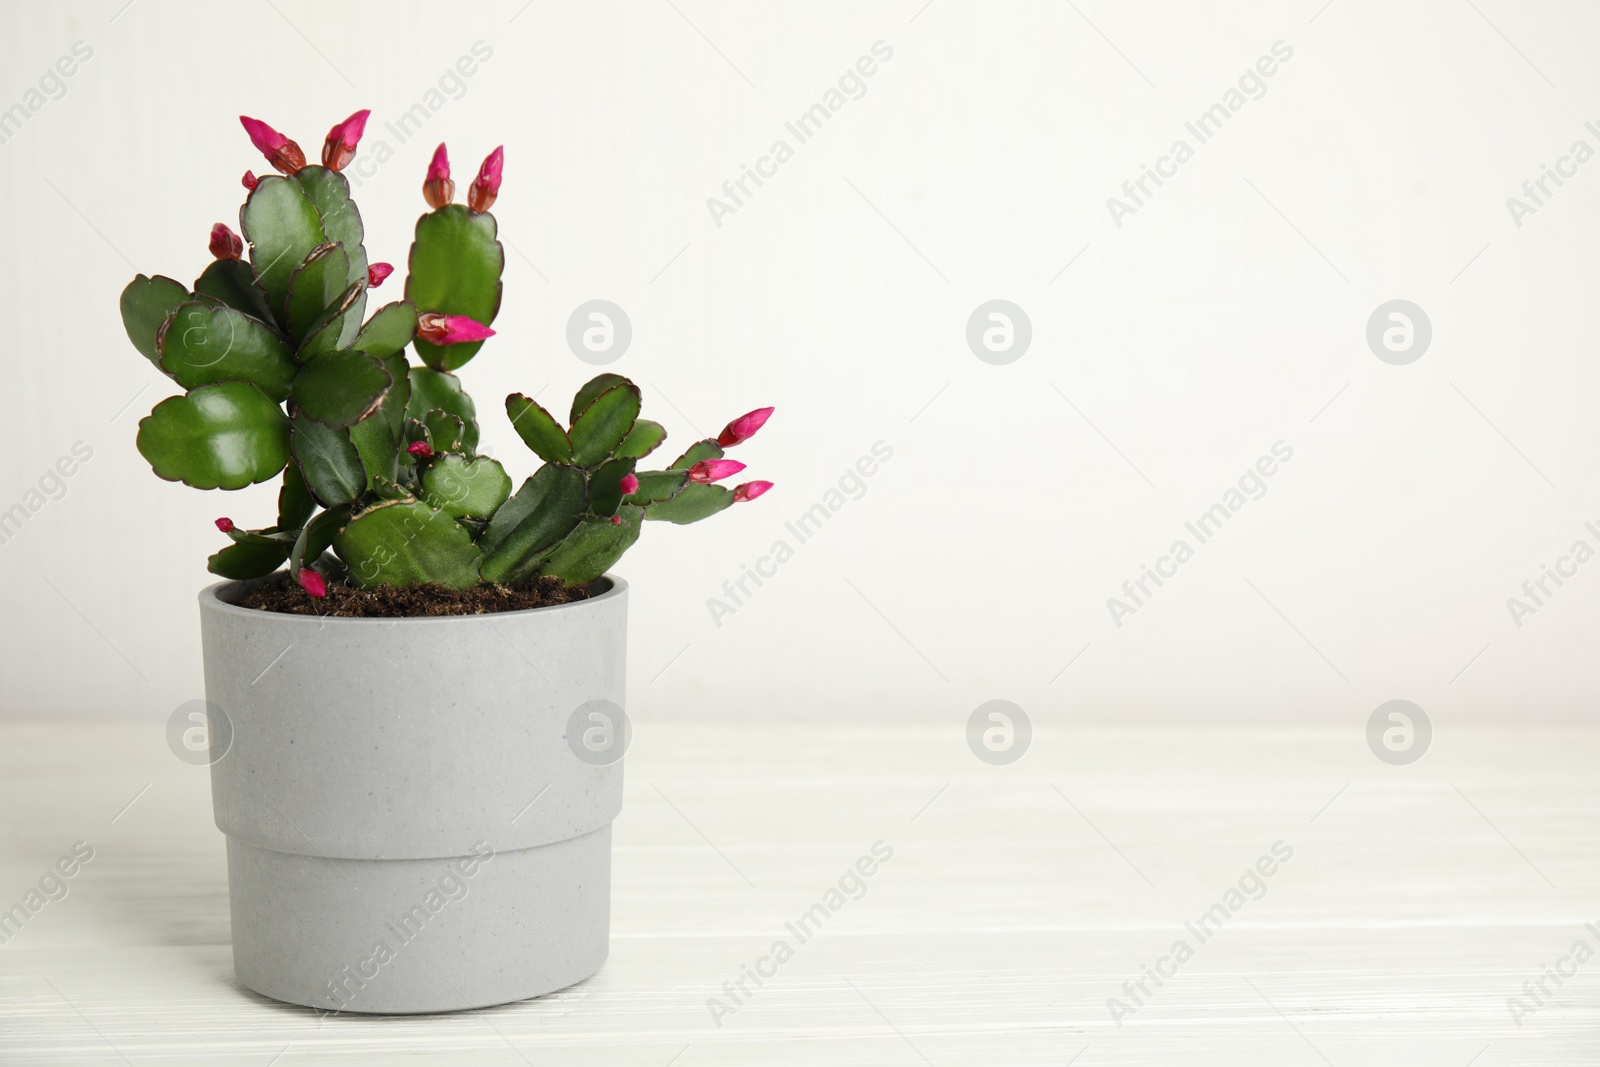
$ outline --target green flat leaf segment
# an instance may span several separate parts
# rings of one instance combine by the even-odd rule
[[[514,428],[527,446],[544,461],[550,463],[570,463],[572,456],[571,443],[566,432],[548,411],[531,399],[519,393],[508,395],[506,402],[506,410]]]
[[[612,388],[603,393],[584,409],[573,422],[569,435],[572,443],[573,462],[580,467],[594,467],[609,457],[626,437],[632,428],[640,410],[640,391],[630,382]]]
[[[158,476],[199,488],[237,489],[272,478],[281,472],[290,458],[290,424],[280,407],[255,387],[243,382],[232,381],[197,387],[184,396],[165,399],[140,423],[136,445]]]
[[[130,340],[145,357],[159,366],[159,352],[157,348],[157,333],[160,327],[180,305],[191,299],[189,292],[182,284],[170,278],[159,276],[150,277],[140,274],[124,289],[120,299],[120,308],[125,330]]]
[[[433,312],[466,316],[488,326],[498,314],[501,298],[501,276],[505,261],[504,250],[497,238],[497,226],[492,214],[471,212],[466,206],[452,204],[419,218],[410,252],[406,296],[420,313]],[[414,344],[424,363],[439,370],[458,370],[483,346],[481,341],[439,347],[418,338]]]
[[[316,358],[301,368],[293,384],[293,395],[300,414],[330,426],[347,427],[361,421],[379,408],[393,382],[391,373],[380,360],[357,350],[345,350]]]
[[[489,456],[469,458],[447,452],[437,457],[428,465],[421,478],[423,500],[455,518],[469,517],[488,520],[510,495],[512,482],[502,466]]]
[[[381,503],[351,520],[335,539],[335,551],[349,567],[352,579],[365,589],[383,584],[400,585],[433,581],[455,588],[467,588],[479,582],[480,553],[466,530],[446,514],[421,503],[396,501]]]
[[[551,552],[540,568],[540,573],[555,576],[570,585],[585,585],[601,577],[638,540],[644,509],[627,504],[618,513],[621,523],[613,523],[610,518],[586,518]]]
[[[157,334],[161,368],[187,389],[222,381],[244,381],[256,386],[272,400],[280,402],[287,397],[296,369],[290,349],[281,336],[260,321],[230,307],[194,302],[179,305]]]
[[[249,247],[250,259],[258,284],[266,294],[268,303],[282,324],[291,279],[295,271],[312,251],[328,241],[320,215],[300,184],[289,178],[271,175],[261,178],[241,210],[241,229]]]
[[[332,427],[303,415],[295,419],[292,441],[294,457],[313,497],[326,508],[354,502],[366,488],[368,479],[358,451],[345,430]]]

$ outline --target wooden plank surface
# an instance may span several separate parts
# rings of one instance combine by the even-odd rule
[[[10,907],[80,840],[95,854],[0,952],[0,1062],[11,1064],[396,1064],[427,1055],[452,1064],[841,1065],[1383,1064],[1482,1067],[1600,1063],[1600,956],[1579,965],[1517,1021],[1507,1004],[1582,941],[1600,950],[1600,871],[1594,841],[1600,794],[1591,771],[1600,731],[1438,729],[1431,752],[1414,766],[1388,767],[1367,751],[1361,729],[1041,728],[1020,763],[991,768],[966,750],[962,724],[883,726],[640,722],[628,761],[627,803],[615,830],[612,956],[595,979],[538,1001],[452,1016],[324,1017],[247,993],[231,977],[223,840],[211,823],[207,773],[171,756],[159,723],[0,723],[0,907]],[[799,944],[784,926],[812,907],[877,842],[894,851],[811,939]],[[715,1020],[707,1003],[784,937],[795,953],[732,1011]],[[1293,855],[1254,880],[1221,929],[1202,943],[1189,928],[1279,844]],[[1181,939],[1194,950],[1159,986],[1124,992]],[[1114,1021],[1109,998],[1135,1009]]]

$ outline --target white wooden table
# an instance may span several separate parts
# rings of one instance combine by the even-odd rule
[[[211,822],[207,770],[182,764],[167,750],[161,724],[0,724],[0,909],[18,901],[80,839],[95,856],[0,949],[0,1062],[8,1064],[398,1064],[423,1056],[463,1064],[844,1065],[1393,1064],[1449,1067],[1600,1063],[1600,957],[1577,966],[1516,1024],[1507,1005],[1582,940],[1600,951],[1600,868],[1595,842],[1600,793],[1592,772],[1600,731],[1477,730],[1438,724],[1431,752],[1411,767],[1387,767],[1367,751],[1359,722],[1344,730],[1040,727],[1025,758],[1005,768],[977,761],[957,720],[938,727],[640,722],[628,761],[627,801],[615,835],[612,957],[593,980],[537,1001],[457,1015],[416,1017],[323,1016],[246,992],[232,979],[223,842]],[[881,840],[894,852],[805,944],[785,930]],[[1188,929],[1279,841],[1294,854],[1204,943]],[[717,1025],[707,1004],[784,937],[796,948],[782,964]],[[1139,999],[1123,991],[1182,938],[1194,953]],[[1106,1003],[1114,996],[1133,1009],[1117,1026]]]

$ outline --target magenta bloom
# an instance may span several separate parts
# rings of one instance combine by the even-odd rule
[[[267,158],[274,168],[285,174],[292,175],[305,166],[305,156],[298,145],[262,121],[246,116],[240,116],[240,121],[255,147]]]
[[[307,568],[302,568],[295,576],[299,585],[313,598],[321,598],[327,595],[326,583],[323,577],[317,571]]]
[[[631,473],[626,475],[620,480],[619,487],[624,495],[630,495],[634,493],[639,489],[640,483],[638,478]]]
[[[235,529],[235,525],[231,519],[227,517],[220,517],[215,520],[215,524],[219,531],[225,533],[230,533]]]
[[[774,482],[763,480],[756,480],[736,486],[733,491],[735,503],[753,500],[765,493],[773,487]]]
[[[429,206],[437,210],[453,202],[455,186],[450,177],[450,171],[446,145],[442,142],[437,148],[431,160],[423,187],[424,197]]]
[[[333,171],[340,171],[353,159],[370,113],[370,109],[362,109],[335,126],[329,131],[322,150],[322,164]]]
[[[369,265],[368,276],[369,288],[375,288],[381,285],[385,279],[391,275],[394,269],[391,263],[378,262]]]
[[[209,249],[217,260],[239,259],[243,251],[242,238],[223,223],[216,223],[210,232]]]
[[[702,484],[710,484],[739,473],[745,469],[745,464],[736,460],[715,459],[699,461],[690,468],[689,475],[690,480]]]
[[[419,315],[417,336],[423,340],[436,345],[448,345],[483,340],[494,335],[495,330],[466,316],[429,313]]]
[[[503,165],[503,146],[497,146],[483,162],[477,176],[469,189],[469,209],[476,213],[488,212],[497,198],[502,179]]]
[[[425,441],[416,441],[407,446],[406,451],[410,454],[419,458],[427,458],[433,455],[433,450],[429,444]]]
[[[253,171],[247,170],[241,178],[241,183],[246,190],[253,191],[257,186],[260,180],[254,175]]]
[[[723,429],[717,440],[719,445],[725,448],[739,444],[749,439],[762,427],[775,409],[770,406],[754,410],[733,420]]]

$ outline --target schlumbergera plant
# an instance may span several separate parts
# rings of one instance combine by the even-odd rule
[[[505,408],[518,435],[544,464],[516,490],[500,462],[480,453],[476,408],[456,374],[480,349],[500,308],[504,254],[491,208],[502,184],[503,152],[498,147],[485,159],[463,206],[456,203],[444,144],[433,156],[422,191],[431,210],[417,220],[404,296],[364,318],[369,296],[394,269],[367,259],[363,224],[341,169],[353,159],[369,113],[363,109],[329,131],[320,166],[307,163],[299,146],[259,120],[240,117],[251,140],[280,174],[242,177],[248,195],[240,214],[242,237],[220,222],[210,232],[213,259],[191,288],[167,277],[138,275],[121,295],[121,313],[132,344],[186,393],[162,400],[140,424],[136,445],[159,477],[202,489],[238,489],[282,476],[275,523],[247,530],[222,517],[215,524],[233,542],[209,558],[210,571],[234,580],[266,576],[283,567],[313,596],[324,596],[329,578],[364,588],[434,582],[457,589],[550,576],[576,586],[598,579],[637,540],[644,519],[689,524],[764,493],[772,482],[716,485],[745,468],[723,451],[756,433],[773,409],[761,408],[731,421],[717,438],[698,441],[662,470],[637,469],[668,436],[660,424],[640,417],[641,391],[625,377],[601,373],[577,391],[566,426],[531,398],[512,393]],[[422,363],[410,365],[408,345]]]

